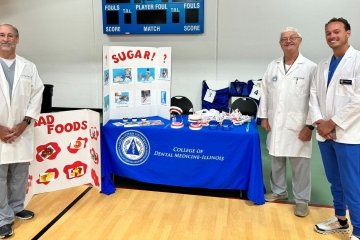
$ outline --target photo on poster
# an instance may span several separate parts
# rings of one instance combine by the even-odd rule
[[[104,86],[109,84],[109,70],[107,69],[108,70],[104,70]]]
[[[115,103],[119,105],[121,105],[128,106],[129,104],[129,92],[127,91],[123,92],[116,92],[114,93],[115,99]]]
[[[75,140],[72,140],[70,143],[69,148],[74,149],[80,149],[85,148],[86,144],[86,141],[83,139],[79,139]]]
[[[168,68],[160,68],[160,74],[159,79],[164,80],[169,80],[168,72]]]
[[[137,73],[138,77],[137,81],[143,83],[150,82],[154,81],[155,77],[155,68],[138,68],[137,71],[138,71]]]
[[[54,147],[53,147],[50,145],[49,145],[40,152],[40,156],[45,160],[49,158],[47,157],[50,157],[55,151]]]
[[[55,172],[43,172],[45,173],[40,173],[39,176],[39,182],[41,183],[50,182],[54,180],[55,180]]]
[[[166,91],[161,91],[161,103],[162,105],[166,105],[166,101],[167,103],[166,98]]]
[[[109,99],[109,95],[105,95],[107,96],[104,96],[104,110],[106,113],[109,109],[110,104]]]
[[[82,166],[77,166],[73,168],[68,170],[68,175],[70,179],[74,178],[79,177],[85,174],[84,167]]]
[[[130,68],[115,68],[117,69],[113,69],[113,83],[126,84],[132,82],[132,77],[131,72],[132,74],[132,69]]]
[[[151,104],[151,91],[149,90],[141,90],[141,104],[146,105]]]

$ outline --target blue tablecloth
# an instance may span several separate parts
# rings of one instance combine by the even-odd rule
[[[113,174],[148,183],[176,186],[213,189],[246,190],[248,198],[256,204],[264,204],[264,189],[262,170],[260,143],[256,122],[233,127],[228,131],[220,127],[214,130],[204,126],[201,130],[190,130],[186,123],[182,129],[172,129],[168,120],[161,119],[165,124],[160,126],[120,127],[113,125],[120,120],[112,120],[102,127],[101,145],[102,165],[102,192],[106,194],[114,193],[115,189],[111,176]]]

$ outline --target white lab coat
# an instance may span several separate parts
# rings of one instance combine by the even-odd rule
[[[314,76],[317,65],[300,54],[286,75],[284,69],[283,57],[273,61],[269,65],[262,79],[261,96],[258,113],[258,118],[267,118],[270,124],[271,130],[267,135],[267,146],[270,155],[274,156],[295,157],[302,157],[311,158],[312,146],[311,140],[304,142],[298,139],[298,134],[307,124],[311,124],[311,120],[308,115],[308,111],[311,81]]]
[[[332,79],[328,87],[327,86],[328,73],[331,57],[319,63],[317,72],[311,88],[310,108],[312,121],[314,122],[320,119],[332,119],[336,124],[336,142],[351,144],[360,144],[360,67],[360,52],[352,47],[350,47],[345,54],[334,72]],[[326,141],[318,133],[315,138],[320,141]]]
[[[24,58],[17,55],[16,60],[14,79],[11,102],[10,100],[8,83],[5,77],[3,69],[0,64],[0,125],[12,128],[17,124],[22,122],[25,116],[28,116],[34,119],[37,119],[41,110],[42,94],[44,87],[35,65]],[[29,125],[25,130],[21,136],[17,138],[14,142],[10,144],[0,141],[0,164],[4,164],[22,162],[29,162],[33,159],[34,145],[33,141],[34,129],[33,125]]]

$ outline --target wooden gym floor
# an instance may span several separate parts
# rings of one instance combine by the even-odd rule
[[[313,224],[333,215],[332,208],[324,206],[311,206],[309,216],[302,218],[296,217],[293,213],[294,204],[286,203],[267,203],[263,205],[254,205],[248,201],[237,198],[204,196],[133,189],[119,188],[113,195],[103,195],[90,186],[85,185],[79,187],[35,195],[27,207],[36,213],[36,218],[26,221],[16,220],[14,226],[14,235],[11,239],[54,239],[59,240],[63,239],[136,240],[236,240],[242,239],[255,240],[294,240],[298,239],[307,240],[348,240],[348,235],[344,234],[322,235],[313,231]]]

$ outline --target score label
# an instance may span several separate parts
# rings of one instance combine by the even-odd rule
[[[204,0],[102,0],[103,8],[103,33],[111,35],[114,34],[200,34],[204,32]]]

